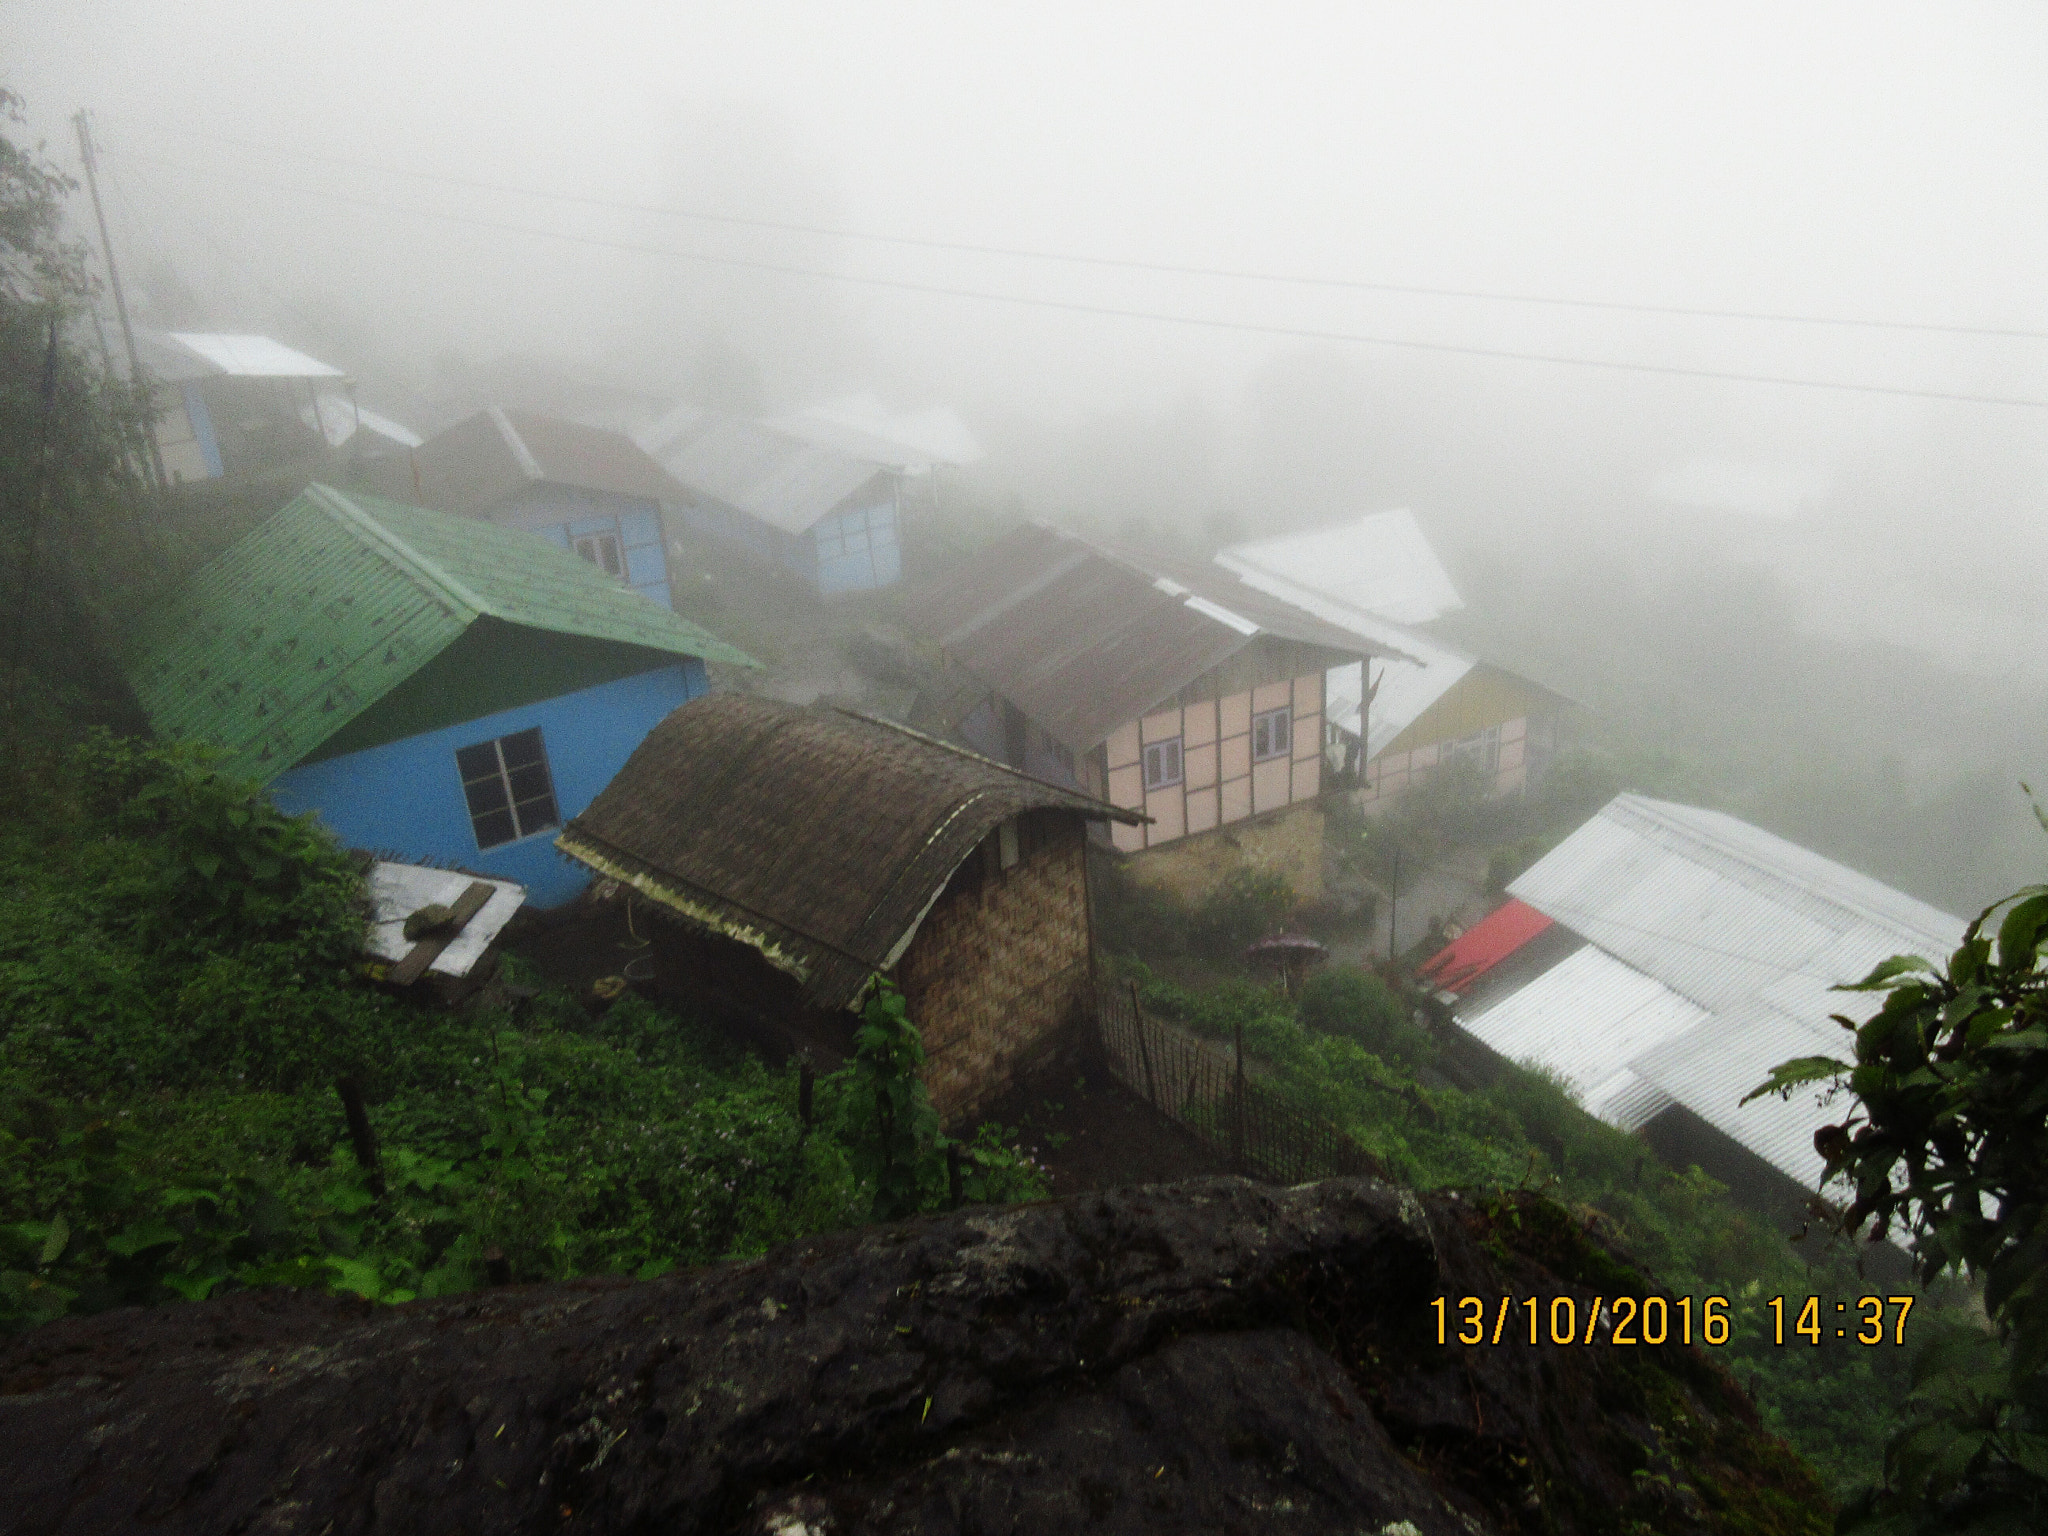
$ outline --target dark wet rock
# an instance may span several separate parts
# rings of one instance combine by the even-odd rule
[[[1216,1178],[931,1218],[796,1244],[760,1260],[647,1283],[583,1282],[492,1291],[391,1309],[279,1291],[60,1321],[0,1349],[0,1532],[619,1532],[902,1533],[1286,1531],[1386,1533],[1825,1530],[1822,1494],[1717,1367],[1687,1348],[1436,1346],[1433,1294],[1610,1295],[1631,1278],[1556,1209],[1522,1201],[1512,1215],[1353,1179],[1283,1191]]]

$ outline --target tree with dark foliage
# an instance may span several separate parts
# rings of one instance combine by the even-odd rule
[[[65,235],[64,212],[76,184],[50,161],[44,146],[24,147],[6,129],[23,121],[20,97],[0,88],[0,552],[0,608],[7,616],[0,686],[12,700],[25,669],[59,688],[80,691],[117,705],[125,696],[106,654],[161,568],[153,537],[144,533],[146,500],[137,454],[148,409],[146,389],[108,374],[92,338],[95,284],[83,245]]]
[[[1836,1016],[1854,1035],[1855,1061],[1813,1056],[1783,1063],[1749,1097],[1825,1081],[1854,1095],[1853,1112],[1814,1136],[1831,1181],[1843,1177],[1856,1191],[1841,1224],[1852,1235],[1868,1224],[1873,1241],[1897,1229],[1911,1238],[1917,1271],[1927,1280],[1961,1269],[1981,1283],[1990,1329],[1954,1329],[1925,1344],[1915,1364],[1914,1420],[1888,1445],[1882,1482],[1845,1506],[1839,1529],[1867,1533],[2038,1532],[2048,1528],[2048,884],[2026,888],[1980,914],[1944,967],[1920,956],[1893,956],[1846,990],[1885,993],[1883,1007],[1861,1026]]]

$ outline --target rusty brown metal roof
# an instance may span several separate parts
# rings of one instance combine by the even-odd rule
[[[534,483],[540,482],[660,501],[679,501],[686,494],[661,466],[623,434],[520,409],[490,407],[435,435],[408,456],[395,456],[384,473],[391,479],[388,489],[444,510],[473,513],[487,510]],[[411,478],[416,469],[419,482],[416,497]]]
[[[892,724],[843,710],[736,695],[711,695],[680,707],[661,722],[589,808],[571,821],[556,841],[560,850],[695,922],[747,944],[803,983],[806,997],[824,1007],[856,1002],[872,974],[893,964],[956,867],[1002,821],[1027,811],[1052,809],[1135,824],[1143,817]]]
[[[1156,559],[1099,546],[1045,524],[1029,523],[996,541],[920,592],[911,605],[925,637],[1073,750],[1088,750],[1124,722],[1145,713],[1265,634],[1329,651],[1328,666],[1384,651],[1352,634],[1272,599],[1219,570],[1176,567],[1170,575]]]

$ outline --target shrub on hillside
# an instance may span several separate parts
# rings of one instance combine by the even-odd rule
[[[1297,1006],[1301,1021],[1308,1029],[1353,1039],[1376,1056],[1412,1067],[1434,1060],[1436,1047],[1426,1031],[1413,1023],[1400,999],[1386,983],[1362,969],[1339,966],[1319,971],[1302,986]]]

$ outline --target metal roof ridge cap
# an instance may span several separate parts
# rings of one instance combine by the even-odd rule
[[[511,423],[502,406],[492,404],[486,410],[505,445],[514,456],[523,475],[530,481],[538,481],[546,478],[537,460]]]
[[[832,709],[850,718],[886,728],[983,765],[994,768],[1030,784],[1052,790],[1068,798],[1081,800],[1088,805],[1100,805],[1105,813],[1142,816],[1142,823],[1151,823],[1154,819],[1090,794],[1084,790],[1058,785],[957,744],[929,735],[910,726],[833,704]]]
[[[463,583],[417,551],[346,494],[316,481],[308,486],[306,493],[320,503],[330,514],[339,517],[370,542],[390,562],[399,566],[416,581],[433,585],[441,595],[470,611],[470,617],[498,616],[496,608]]]

